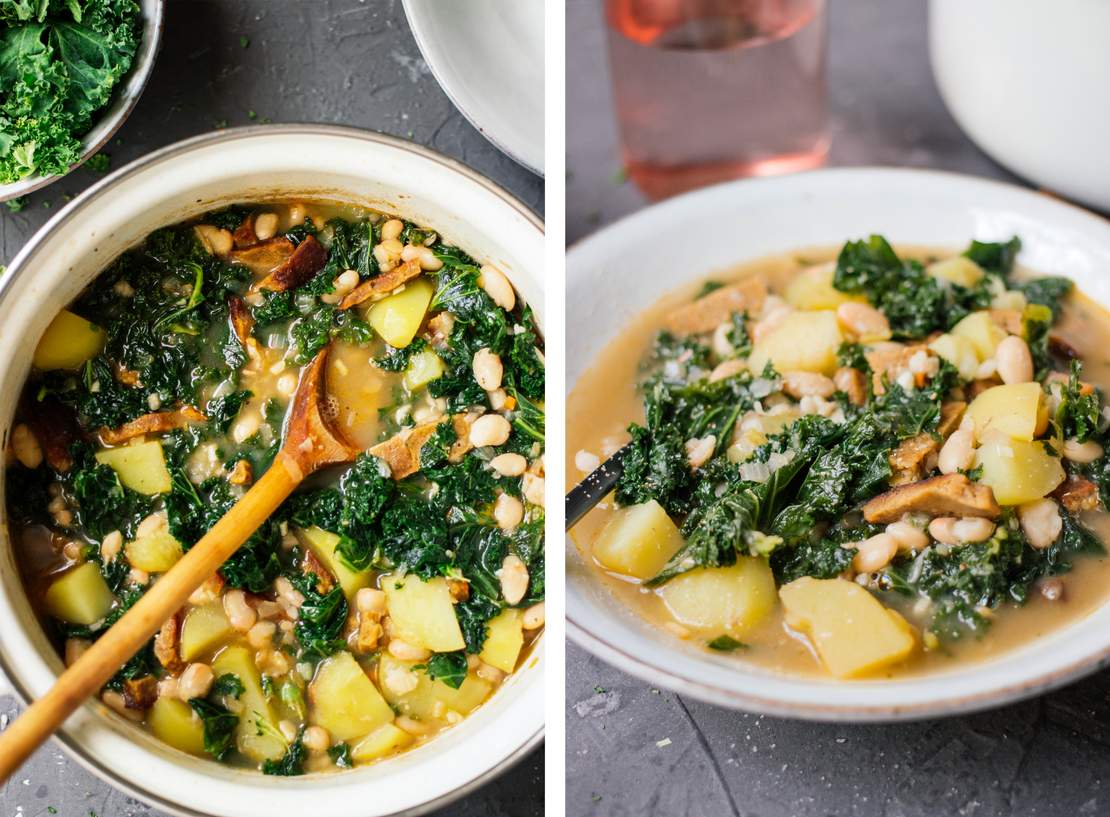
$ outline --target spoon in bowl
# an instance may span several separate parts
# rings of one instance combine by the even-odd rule
[[[622,447],[603,463],[589,474],[567,494],[565,500],[566,530],[570,530],[575,525],[614,488],[624,469],[624,459],[633,447],[630,443]]]
[[[283,444],[272,465],[240,499],[171,569],[161,576],[132,608],[128,611],[59,676],[53,687],[35,702],[0,735],[0,784],[8,778],[89,696],[95,695],[125,662],[130,659],[187,600],[189,596],[225,562],[281,504],[306,477],[325,466],[353,461],[362,450],[346,443],[323,412],[325,368],[329,347],[323,348],[305,369],[295,394]]]

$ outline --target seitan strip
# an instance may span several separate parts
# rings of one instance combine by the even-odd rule
[[[466,415],[458,414],[452,417],[452,423],[456,435],[456,439],[448,453],[448,462],[457,463],[474,447],[469,440],[469,436],[471,424]]]
[[[165,621],[154,638],[153,651],[156,658],[161,665],[171,672],[175,672],[183,668],[185,664],[179,655],[179,629],[181,617],[180,613],[176,613]]]
[[[423,273],[418,261],[413,260],[404,263],[386,272],[362,282],[339,302],[339,309],[345,310],[369,300],[374,300],[383,298],[402,285]]]
[[[381,459],[389,466],[392,478],[396,480],[404,479],[420,470],[420,451],[424,444],[434,433],[440,422],[431,422],[403,430],[387,440],[369,449],[368,453]]]
[[[863,513],[867,523],[884,524],[896,521],[909,512],[920,512],[935,516],[983,517],[996,518],[1002,513],[989,486],[971,482],[965,475],[956,473],[938,476],[910,484],[899,486],[871,499],[863,507]]]
[[[915,482],[921,479],[925,472],[925,462],[939,451],[939,446],[935,437],[931,433],[923,432],[915,436],[904,440],[892,451],[888,458],[893,472],[890,485],[903,485]]]
[[[234,247],[236,249],[241,249],[248,248],[257,244],[259,240],[255,231],[254,222],[254,214],[252,213],[245,218],[232,234]]]
[[[154,704],[158,697],[157,686],[157,681],[151,674],[137,678],[123,680],[122,692],[126,709],[144,711]]]
[[[305,284],[324,268],[328,255],[323,245],[310,235],[303,240],[283,263],[273,270],[258,285],[258,289],[282,292],[295,289]]]
[[[119,445],[133,438],[151,433],[159,433],[184,428],[191,424],[207,422],[206,416],[192,406],[187,405],[175,410],[154,412],[143,415],[114,429],[104,427],[100,429],[99,436],[104,443],[110,445]]]
[[[243,299],[233,294],[228,301],[231,326],[237,338],[244,349],[252,359],[260,358],[261,354],[258,342],[253,336],[254,320],[249,308]]]
[[[968,403],[961,401],[952,401],[943,404],[941,408],[941,413],[938,425],[937,432],[941,437],[946,438],[960,426]]]
[[[1098,488],[1093,482],[1077,475],[1072,474],[1050,494],[1055,498],[1072,514],[1092,510],[1098,507],[1099,499]]]
[[[730,320],[732,314],[746,311],[751,315],[756,315],[761,311],[767,293],[765,283],[760,279],[752,277],[714,291],[673,311],[666,319],[666,326],[669,331],[682,335],[706,333],[714,330],[717,326]]]
[[[304,557],[300,567],[304,574],[312,574],[316,580],[316,588],[319,593],[324,594],[328,593],[335,585],[335,579],[330,572],[316,556],[311,549],[305,549]]]
[[[250,247],[232,250],[227,259],[232,263],[245,266],[255,275],[267,275],[282,265],[293,255],[295,248],[292,242],[284,236],[279,236],[254,244]]]

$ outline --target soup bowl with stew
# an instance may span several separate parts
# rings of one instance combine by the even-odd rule
[[[1081,444],[1066,406],[1047,424],[1047,404],[1084,404],[1092,435],[1108,421],[1086,379],[1106,389],[1103,352],[1110,323],[1110,224],[1074,206],[1014,186],[941,172],[865,168],[840,169],[719,185],[653,206],[598,232],[568,252],[567,487],[629,442],[628,423],[643,424],[623,461],[630,478],[571,530],[566,543],[568,636],[587,649],[633,675],[719,705],[778,715],[829,721],[878,721],[929,717],[983,709],[1044,692],[1104,666],[1110,658],[1105,514],[1089,469],[1105,455],[1101,443]],[[1022,392],[1030,399],[1029,428],[997,436],[995,399],[1020,412],[1009,398]],[[982,589],[1005,551],[1013,580],[1003,592]],[[992,338],[982,349],[970,340],[977,326]],[[1069,379],[1069,357],[1084,361],[1081,375]],[[981,590],[958,602],[957,585]],[[1047,482],[1031,486],[1040,464]],[[1015,493],[1005,473],[1024,481]]]
[[[0,282],[0,304],[6,340],[0,360],[4,399],[0,414],[5,443],[12,439],[20,385],[32,369],[32,356],[55,316],[118,258],[157,229],[186,222],[180,235],[191,242],[195,223],[198,250],[230,258],[232,219],[249,233],[247,246],[293,249],[293,240],[273,235],[276,227],[320,257],[319,243],[307,231],[304,214],[319,210],[318,235],[327,245],[341,227],[363,241],[363,261],[345,260],[343,266],[367,267],[367,230],[372,244],[384,243],[383,231],[414,243],[410,253],[427,264],[410,269],[417,275],[437,265],[429,248],[458,247],[502,272],[501,280],[532,308],[538,328],[544,321],[542,222],[502,189],[455,162],[411,143],[367,132],[335,127],[290,125],[249,128],[199,137],[165,148],[108,176],[62,210],[21,250]],[[254,769],[214,763],[194,735],[195,756],[168,745],[94,698],[71,717],[56,737],[66,751],[86,768],[131,795],[173,814],[252,817],[272,814],[277,801],[286,812],[373,815],[420,813],[463,795],[520,759],[542,740],[544,648],[541,635],[489,699],[427,741],[404,739],[412,748],[361,767],[293,776],[265,776]],[[25,702],[43,695],[64,667],[57,640],[49,639],[21,579],[21,565],[12,541],[18,528],[8,513],[0,555],[4,565],[0,603],[0,668],[17,696]],[[258,701],[258,678],[242,674],[239,696]],[[107,298],[136,296],[130,283],[107,288]],[[98,556],[77,556],[87,576],[92,574]],[[328,214],[346,213],[346,221],[324,229]],[[190,719],[189,709],[175,702],[166,710]],[[412,578],[400,579],[383,592],[399,592]],[[211,223],[213,210],[228,214],[223,226]],[[432,288],[422,277],[406,295]],[[378,698],[383,717],[392,721],[392,709]],[[347,667],[357,667],[348,652],[339,651]],[[366,212],[390,214],[392,224]],[[245,642],[237,648],[241,656],[251,655]],[[314,707],[311,688],[306,692],[309,711]],[[270,730],[271,739],[295,742]],[[365,690],[366,676],[354,673]],[[404,295],[398,287],[386,299]]]

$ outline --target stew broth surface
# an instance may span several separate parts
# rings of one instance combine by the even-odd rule
[[[839,248],[818,248],[759,259],[688,284],[664,296],[623,328],[619,336],[605,346],[571,389],[567,401],[567,438],[565,462],[569,489],[585,475],[574,464],[580,450],[598,455],[602,461],[630,440],[626,427],[632,422],[644,423],[642,393],[638,387],[652,340],[673,308],[692,301],[706,280],[729,284],[750,276],[763,276],[771,293],[781,293],[787,282],[804,269],[820,263],[835,261]],[[1088,615],[1110,598],[1110,557],[1086,555],[1074,558],[1072,570],[1061,576],[1067,592],[1063,601],[1050,602],[1034,591],[1024,606],[1006,602],[996,610],[989,628],[980,636],[968,635],[932,650],[917,650],[912,658],[871,677],[900,677],[945,671],[960,663],[985,660],[1026,644]],[[719,629],[702,631],[677,625],[656,591],[641,586],[638,581],[607,571],[592,557],[591,546],[617,508],[611,494],[580,521],[569,534],[584,562],[616,598],[654,625],[670,631],[693,646],[720,635]],[[718,654],[777,673],[827,677],[807,638],[786,625],[781,604],[776,604],[773,613],[742,636],[747,649]],[[1053,330],[1078,351],[1084,364],[1083,378],[1104,390],[1110,383],[1110,313],[1080,293],[1072,291]],[[954,254],[932,248],[899,246],[899,255],[925,263]],[[1110,513],[1086,512],[1083,519],[1103,542],[1110,541]],[[903,598],[892,592],[882,593],[883,602],[913,618]],[[1024,278],[1029,271],[1018,269],[1014,276]]]

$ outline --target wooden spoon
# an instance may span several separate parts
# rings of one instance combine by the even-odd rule
[[[277,508],[307,476],[324,466],[352,461],[361,451],[345,443],[329,422],[329,414],[320,407],[326,397],[324,390],[324,369],[329,349],[323,348],[304,371],[294,399],[284,443],[270,468],[214,526],[174,566],[157,580],[139,601],[90,647],[76,662],[61,674],[52,688],[34,703],[0,735],[0,784],[90,696],[95,695],[117,670],[137,652],[171,615],[180,609],[192,593],[224,563]]]

